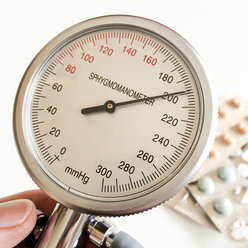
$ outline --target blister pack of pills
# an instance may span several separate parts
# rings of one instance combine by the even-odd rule
[[[244,160],[237,163],[237,166],[231,158],[222,162],[219,168],[203,176],[196,182],[189,185],[188,188],[192,195],[214,224],[214,225],[234,243],[235,243],[235,247],[248,247],[248,180],[239,172],[238,167],[240,164],[244,164]],[[240,156],[238,156],[239,160]]]
[[[219,111],[218,126],[215,140],[210,153],[202,168],[189,185],[170,200],[166,204],[186,216],[201,224],[216,230],[220,231],[228,237],[235,245],[235,247],[248,247],[248,144],[248,107],[248,103],[236,96],[227,96],[219,101]]]
[[[215,230],[218,230],[206,213],[200,206],[194,198],[190,191],[189,192],[188,188],[184,188],[184,189],[180,191],[180,192],[167,202],[166,203],[167,206],[169,206],[179,212],[200,224],[206,226]]]

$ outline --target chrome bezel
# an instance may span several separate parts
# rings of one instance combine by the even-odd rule
[[[14,110],[14,132],[17,146],[22,159],[27,170],[30,175],[40,188],[57,201],[66,206],[76,210],[99,215],[109,215],[113,216],[129,214],[145,210],[155,206],[167,200],[176,193],[188,183],[189,183],[195,174],[199,169],[207,156],[214,138],[217,115],[215,98],[204,67],[199,56],[193,48],[179,35],[167,27],[156,22],[146,19],[138,17],[117,15],[118,16],[106,16],[88,20],[75,25],[62,32],[46,45],[38,54],[31,63],[25,73],[22,80],[17,93]],[[25,139],[25,134],[23,124],[23,107],[25,95],[29,84],[37,70],[51,54],[54,48],[66,41],[70,37],[85,30],[89,30],[96,27],[110,26],[113,25],[125,25],[147,30],[158,35],[158,36],[163,37],[176,48],[192,68],[197,77],[201,87],[202,115],[201,132],[193,152],[184,166],[172,180],[156,190],[135,199],[130,198],[129,200],[121,201],[100,201],[83,198],[66,190],[53,181],[39,167],[30,153],[29,145]]]

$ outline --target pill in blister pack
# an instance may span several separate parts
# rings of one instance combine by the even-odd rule
[[[221,167],[218,171],[218,177],[225,182],[229,182],[227,183],[234,182],[236,180],[236,176],[235,172],[233,168],[229,166],[225,166]]]
[[[235,240],[238,241],[244,241],[248,240],[248,224],[244,218],[242,217],[240,217],[231,222],[231,224],[229,226],[230,237]]]
[[[200,178],[197,183],[197,186],[200,191],[204,193],[209,194],[213,193],[215,190],[215,186],[213,181],[210,177],[206,176],[205,176],[201,178]]]
[[[226,216],[231,215],[233,211],[233,206],[231,200],[225,197],[219,197],[215,199],[213,206],[214,209],[218,214]]]
[[[248,165],[244,163],[239,163],[238,167],[237,167],[239,172],[241,176],[246,177],[244,178],[248,177]]]

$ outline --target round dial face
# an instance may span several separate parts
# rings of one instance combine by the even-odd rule
[[[25,162],[34,179],[49,193],[64,204],[91,212],[99,212],[115,214],[127,213],[147,208],[164,200],[177,190],[177,186],[186,183],[200,155],[194,160],[194,164],[189,164],[202,137],[206,111],[206,103],[199,74],[188,56],[168,38],[146,27],[151,21],[143,20],[144,26],[131,24],[137,20],[141,22],[140,18],[128,17],[120,17],[132,20],[129,24],[112,22],[113,17],[105,18],[107,22],[101,25],[98,18],[83,28],[79,25],[76,30],[67,31],[49,44],[33,64],[33,69],[24,81],[19,98],[22,104],[20,113],[16,111],[17,115],[21,116],[21,130],[26,149],[32,162]],[[185,42],[173,32],[157,23],[152,23],[179,39],[185,46]],[[47,189],[42,177],[53,184],[56,189]],[[209,128],[206,134],[204,146],[208,141]],[[26,155],[21,150],[24,160],[28,160]],[[32,169],[35,164],[38,175]],[[163,191],[166,196],[159,196]],[[67,196],[74,198],[67,201]],[[49,191],[61,192],[56,194]],[[212,119],[212,112],[208,118]]]

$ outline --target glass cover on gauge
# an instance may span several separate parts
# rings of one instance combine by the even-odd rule
[[[190,46],[179,36],[169,29],[157,23],[140,18],[127,16],[110,16],[90,20],[79,24],[65,31],[49,43],[35,59],[24,76],[16,101],[15,120],[20,121],[15,128],[17,143],[27,168],[34,179],[46,192],[59,201],[71,207],[85,211],[118,214],[123,214],[142,210],[164,201],[189,181],[199,167],[199,161],[204,154],[212,136],[213,104],[211,91],[205,74],[198,57]],[[48,184],[54,185],[54,190]]]

